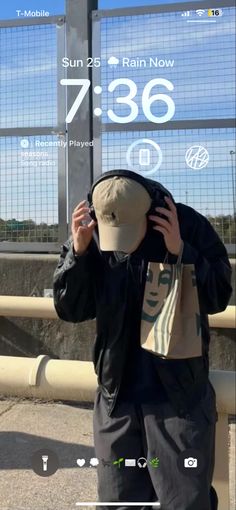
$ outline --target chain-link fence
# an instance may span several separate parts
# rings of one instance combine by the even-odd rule
[[[91,9],[94,2],[90,0],[89,7],[82,2],[79,14],[74,2],[68,1],[66,17],[60,16],[35,20],[20,20],[0,23],[0,243],[0,250],[57,251],[60,243],[65,240],[68,232],[68,219],[80,196],[85,199],[91,180],[107,170],[118,168],[130,169],[163,183],[172,193],[175,199],[193,207],[209,218],[230,251],[235,241],[235,25],[235,9],[232,0],[222,0],[219,18],[209,15],[207,2],[201,2],[201,18],[191,4],[176,4],[92,12],[91,20],[84,8]],[[72,123],[66,127],[65,120],[67,112],[79,92],[75,87],[59,85],[63,77],[91,79],[91,88],[78,110]],[[84,66],[66,69],[62,65],[62,57],[73,55],[84,62]],[[85,72],[86,57],[91,57],[90,42],[92,43],[92,57],[100,59],[101,67],[93,66],[91,75]],[[88,149],[70,145],[70,138],[85,142],[87,135],[93,143],[92,156]],[[88,41],[85,49],[82,23],[82,16],[87,20]],[[70,31],[72,25],[78,25],[76,31]]]
[[[204,3],[201,18],[190,3],[184,7],[178,4],[153,7],[151,13],[148,9],[125,9],[115,16],[109,11],[94,14],[94,56],[101,54],[101,69],[94,71],[94,85],[101,83],[103,94],[94,95],[94,105],[103,112],[94,119],[95,131],[101,135],[95,145],[95,174],[118,168],[130,169],[164,184],[172,193],[176,200],[193,207],[208,218],[231,252],[236,241],[235,229],[235,95],[235,8],[225,1],[217,21]]]
[[[12,27],[10,22],[0,22],[0,107],[1,111],[0,122],[0,250],[13,249],[20,242],[23,250],[36,251],[47,250],[56,246],[60,240],[59,215],[59,172],[65,172],[65,157],[60,151],[63,147],[60,136],[62,129],[59,123],[60,94],[65,92],[58,88],[60,48],[65,46],[62,17],[52,17],[52,19],[28,20],[12,21]]]

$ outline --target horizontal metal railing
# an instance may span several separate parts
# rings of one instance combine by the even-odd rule
[[[26,317],[50,319],[58,319],[52,298],[19,296],[0,296],[0,316],[13,317]],[[211,327],[222,328],[235,328],[236,318],[236,307],[231,305],[227,307],[225,311],[213,315],[209,315],[209,323]]]

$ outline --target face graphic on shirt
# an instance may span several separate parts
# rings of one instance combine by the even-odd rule
[[[143,304],[142,319],[151,323],[155,322],[158,316],[161,311],[164,301],[168,294],[170,290],[172,278],[173,268],[171,265],[164,269],[162,265],[158,264],[152,264],[151,268],[149,267],[146,281],[145,296],[144,302]]]

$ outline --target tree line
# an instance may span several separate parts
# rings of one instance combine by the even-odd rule
[[[58,224],[48,224],[42,222],[38,224],[32,220],[19,221],[14,218],[7,220],[0,219],[0,242],[4,241],[23,242],[56,242],[58,239]],[[236,228],[235,223],[236,215],[219,215],[215,216],[209,215],[205,215],[225,244],[234,244],[236,241]]]
[[[14,218],[10,220],[2,220],[0,217],[0,242],[4,241],[23,242],[56,242],[58,239],[58,224],[49,224],[42,222],[38,224],[32,220],[19,221]]]

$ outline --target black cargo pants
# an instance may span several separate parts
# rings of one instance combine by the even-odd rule
[[[95,450],[99,463],[97,470],[98,480],[98,492],[99,502],[118,502],[117,508],[124,510],[130,508],[121,502],[151,502],[160,501],[162,510],[217,510],[217,496],[211,485],[214,467],[215,427],[217,416],[215,400],[215,393],[209,382],[205,397],[201,401],[189,414],[182,417],[177,416],[173,408],[169,403],[151,404],[136,404],[125,402],[117,404],[110,418],[107,413],[104,398],[98,388],[95,399],[94,416],[94,434]],[[146,468],[140,468],[137,464],[138,458],[148,459]],[[113,465],[113,461],[130,458],[129,465],[124,461]],[[152,507],[143,505],[131,508],[147,509]],[[196,464],[201,465],[201,472],[196,468]],[[146,462],[141,459],[141,464]]]

